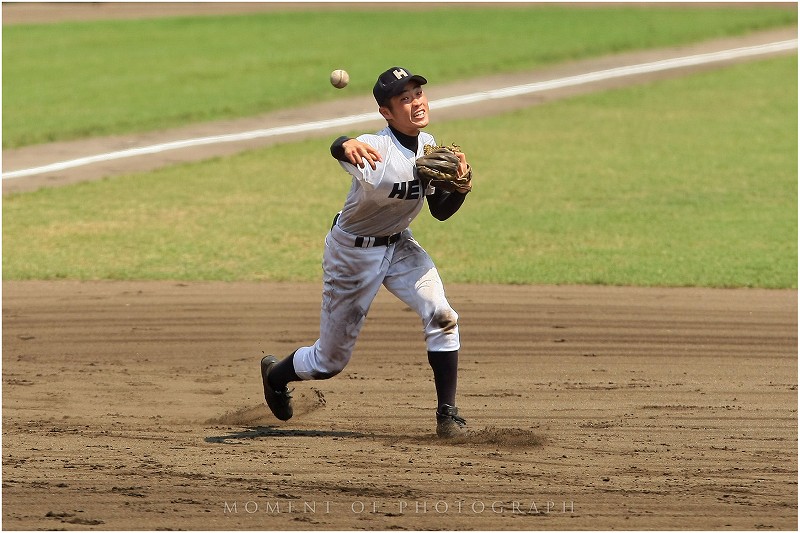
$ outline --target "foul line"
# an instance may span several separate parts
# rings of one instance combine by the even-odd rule
[[[676,58],[629,66],[620,67],[552,80],[440,99],[430,103],[431,110],[464,105],[488,100],[499,99],[634,75],[668,70],[790,50],[798,48],[798,40],[794,39],[761,45],[732,49],[716,52]],[[89,156],[27,169],[3,173],[2,180],[30,176],[69,169],[94,163],[163,152],[182,148],[263,138],[321,130],[329,128],[349,126],[382,118],[377,112],[372,112],[331,119],[252,131],[182,140]]]

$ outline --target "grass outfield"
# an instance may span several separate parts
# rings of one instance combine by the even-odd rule
[[[423,213],[412,227],[449,282],[797,288],[797,57],[783,57],[646,85],[588,95],[481,120],[434,124],[430,129],[440,143],[458,141],[468,153],[476,173],[475,189],[460,212],[444,224]],[[3,279],[84,279],[269,280],[319,281],[323,238],[351,183],[328,154],[329,139],[288,144],[142,174],[3,197]]]
[[[81,22],[37,25],[12,25],[3,28],[3,148],[84,137],[160,129],[195,122],[245,116],[370,91],[375,75],[393,63],[421,71],[438,83],[492,73],[521,70],[562,61],[641,48],[672,45],[797,23],[797,10],[770,7],[694,8],[640,6],[596,7],[529,6],[462,10],[456,6],[430,11],[401,12],[363,9],[334,12],[279,12],[229,16]],[[352,84],[344,91],[332,90],[327,81],[329,71],[343,67],[351,73]],[[415,29],[410,37],[388,37],[393,23]],[[416,36],[425,36],[410,54],[410,47]]]

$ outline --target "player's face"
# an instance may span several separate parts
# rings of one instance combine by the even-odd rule
[[[391,98],[388,108],[381,108],[386,110],[384,116],[387,120],[389,124],[402,133],[409,135],[417,135],[421,129],[427,126],[429,122],[429,105],[427,97],[419,84],[412,82],[407,85],[403,93]]]

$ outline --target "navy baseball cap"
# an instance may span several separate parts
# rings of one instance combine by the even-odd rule
[[[422,76],[413,74],[407,69],[395,66],[389,69],[380,75],[373,89],[373,96],[380,107],[387,104],[390,98],[403,92],[409,81],[416,81],[421,85],[427,84],[427,80]]]

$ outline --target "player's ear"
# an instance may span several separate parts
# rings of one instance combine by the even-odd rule
[[[386,106],[380,106],[379,109],[380,114],[387,120],[391,120],[393,117],[391,110]]]

